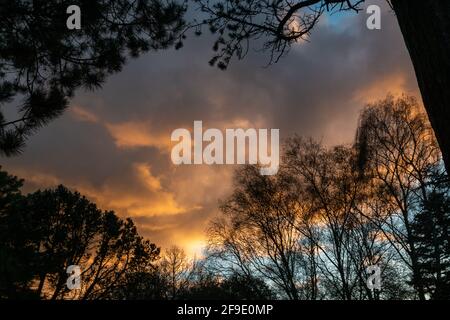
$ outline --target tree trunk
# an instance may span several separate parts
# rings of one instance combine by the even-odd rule
[[[447,171],[450,174],[450,0],[391,0],[392,4],[398,20],[399,25],[412,60],[424,104],[441,150]]]

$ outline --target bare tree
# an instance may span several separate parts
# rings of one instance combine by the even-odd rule
[[[372,202],[381,205],[373,197],[371,181],[359,168],[359,154],[357,148],[341,146],[329,149],[311,140],[295,137],[289,140],[284,147],[284,162],[276,176],[260,176],[257,166],[248,166],[238,170],[235,180],[235,191],[222,205],[222,216],[213,222],[209,234],[209,257],[218,264],[218,269],[228,269],[228,275],[237,272],[245,276],[257,275],[278,289],[282,296],[292,299],[313,299],[334,298],[347,300],[404,297],[403,293],[389,287],[384,290],[373,290],[367,287],[367,266],[379,265],[386,280],[396,284],[398,276],[394,252],[379,226],[367,214],[373,210]]]
[[[245,275],[251,276],[257,274],[268,281],[278,289],[282,295],[290,299],[300,299],[303,281],[302,272],[303,254],[298,240],[299,236],[298,232],[286,218],[295,212],[295,203],[290,198],[295,194],[288,189],[293,186],[287,184],[282,179],[259,175],[257,166],[248,166],[237,172],[235,184],[236,188],[232,196],[224,202],[221,208],[223,215],[212,224],[209,234],[210,242],[210,251],[223,261],[223,265],[227,265]]]
[[[183,291],[188,288],[191,275],[195,263],[189,259],[183,249],[176,246],[172,246],[163,252],[163,257],[159,265],[159,272],[165,280],[168,286],[167,291],[167,295],[169,299],[176,299],[180,297]]]
[[[304,186],[306,192],[301,201],[309,201],[312,205],[312,213],[316,224],[319,228],[321,236],[316,244],[319,251],[320,262],[319,267],[323,276],[329,287],[339,298],[349,300],[354,298],[354,291],[361,282],[361,273],[367,258],[367,252],[362,252],[355,236],[363,237],[364,242],[369,234],[357,233],[363,230],[355,209],[359,202],[363,200],[364,195],[361,191],[362,182],[354,167],[355,154],[352,148],[340,147],[328,150],[313,141],[300,138],[293,138],[288,143],[285,162],[292,174],[296,176],[300,184]]]
[[[414,281],[420,299],[425,299],[424,290],[421,280],[421,275],[418,269],[418,255],[414,240],[411,224],[416,213],[421,209],[421,204],[429,197],[432,176],[435,168],[439,168],[441,154],[431,128],[424,114],[415,99],[408,97],[397,98],[389,97],[384,101],[368,106],[362,114],[357,136],[357,146],[359,150],[359,164],[371,180],[372,197],[378,201],[372,203],[370,218],[377,224],[393,247],[404,262],[411,270]],[[440,176],[445,179],[445,172],[441,162]]]

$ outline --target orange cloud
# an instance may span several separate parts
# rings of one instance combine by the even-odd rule
[[[160,191],[162,188],[160,179],[152,175],[151,168],[152,167],[148,164],[144,163],[135,163],[134,167],[139,179],[142,181],[149,190],[154,192],[156,191]]]
[[[78,188],[83,189],[85,194],[95,197],[96,201],[105,208],[110,208],[124,215],[132,217],[144,216],[149,217],[163,215],[174,215],[183,213],[190,209],[189,207],[179,204],[173,192],[163,187],[161,182],[161,178],[153,175],[149,164],[145,163],[132,163],[133,186],[128,187],[112,182],[106,181],[100,190],[84,186]]]
[[[69,109],[72,114],[76,119],[80,121],[94,123],[98,123],[99,121],[98,117],[93,113],[80,106],[74,106]]]
[[[82,107],[77,105],[70,108],[70,112],[75,119],[83,122],[96,123],[105,127],[114,140],[117,147],[122,148],[155,147],[163,151],[169,150],[170,145],[170,134],[164,134],[152,131],[149,123],[137,121],[130,121],[118,123],[111,123],[101,120],[97,115]]]
[[[146,122],[128,121],[129,122],[117,123],[106,123],[105,126],[115,141],[116,146],[120,148],[154,147],[155,147],[162,151],[167,151],[170,147],[170,133],[164,134],[151,131],[150,125]]]
[[[354,100],[358,102],[363,105],[368,103],[372,103],[385,98],[388,93],[398,97],[404,93],[413,94],[417,94],[416,87],[412,93],[412,91],[408,84],[408,77],[403,73],[393,73],[373,83],[368,86],[358,89],[354,94]]]

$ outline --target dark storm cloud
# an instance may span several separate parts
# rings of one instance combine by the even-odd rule
[[[323,23],[313,31],[310,43],[303,43],[293,48],[290,53],[277,64],[264,69],[269,55],[251,52],[244,61],[234,61],[228,71],[222,72],[207,65],[211,52],[212,37],[190,38],[181,51],[167,51],[149,55],[130,64],[124,72],[112,78],[102,93],[103,98],[100,104],[92,99],[97,93],[78,98],[81,104],[100,113],[102,117],[114,122],[129,120],[147,119],[157,130],[166,130],[188,124],[197,119],[216,121],[234,118],[253,119],[257,114],[266,119],[269,125],[282,128],[284,133],[297,132],[317,136],[322,136],[331,119],[347,119],[350,112],[354,123],[356,119],[355,111],[361,108],[364,101],[355,100],[356,92],[375,83],[389,80],[390,75],[402,73],[406,76],[405,90],[415,90],[415,84],[411,66],[393,12],[384,11],[381,31],[370,31],[365,26],[366,14],[350,15],[341,26],[335,27]]]

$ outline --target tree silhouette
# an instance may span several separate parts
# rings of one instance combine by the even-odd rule
[[[121,220],[111,211],[102,212],[92,203],[78,193],[61,186],[53,190],[37,191],[11,203],[11,210],[2,210],[0,225],[2,229],[0,253],[8,258],[1,261],[2,270],[11,271],[2,275],[0,287],[2,289],[0,296],[11,298],[25,296],[21,293],[24,287],[33,292],[34,296],[49,299],[75,298],[80,299],[106,299],[121,284],[126,273],[134,270],[150,268],[159,254],[159,249],[153,244],[139,236],[131,219]],[[66,284],[68,276],[66,272],[69,265],[77,265],[81,268],[82,286],[80,290],[70,291]],[[14,188],[18,182],[10,176],[2,187],[3,190],[14,190],[5,195],[12,197],[16,192]]]
[[[126,0],[103,0],[51,1],[3,0],[0,5],[0,107],[6,103],[17,104],[17,118],[7,120],[4,112],[0,110],[0,153],[7,156],[19,153],[23,148],[26,138],[38,129],[63,113],[75,91],[79,88],[94,89],[99,88],[108,75],[120,71],[128,57],[136,57],[147,51],[166,48],[172,44],[183,27],[184,23],[182,18],[185,11],[184,5],[173,1],[155,0],[130,1]],[[80,6],[82,15],[82,30],[70,30],[66,27],[67,7],[75,4]]]
[[[260,40],[264,42],[263,48],[271,53],[271,62],[275,62],[287,52],[292,44],[308,37],[323,14],[327,12],[348,11],[360,12],[363,0],[299,0],[295,1],[281,0],[244,1],[232,0],[213,1],[209,0],[194,0],[203,12],[208,15],[204,23],[208,24],[211,31],[219,35],[214,45],[215,54],[209,63],[222,69],[226,69],[232,57],[236,56],[241,59],[246,55],[252,40]],[[449,90],[450,84],[450,44],[448,40],[450,32],[450,3],[446,0],[425,0],[421,1],[387,0],[395,13],[412,60],[425,106],[442,152],[447,171],[450,171],[450,113],[447,107],[450,96]]]
[[[353,148],[343,147],[337,147],[330,150],[313,141],[297,138],[290,139],[287,147],[286,164],[288,172],[296,178],[298,184],[305,190],[298,202],[309,203],[309,210],[300,214],[299,220],[296,224],[308,241],[313,243],[320,254],[317,260],[321,263],[316,267],[322,272],[321,281],[327,286],[327,290],[340,299],[349,300],[364,296],[373,299],[372,292],[368,291],[365,282],[366,277],[365,268],[369,265],[374,265],[389,259],[382,254],[383,243],[378,241],[379,232],[372,223],[359,214],[358,207],[362,206],[367,200],[364,186],[365,182],[355,169],[357,154]],[[315,236],[310,230],[314,228],[312,221],[316,224]]]
[[[173,246],[165,250],[162,258],[159,264],[159,271],[161,275],[165,280],[167,291],[167,298],[174,300],[181,296],[181,292],[187,288],[188,286],[193,266],[193,262],[188,259],[184,250],[176,246]]]
[[[244,276],[240,274],[232,274],[223,278],[219,277],[208,270],[202,270],[202,274],[194,281],[185,293],[183,297],[185,299],[202,300],[266,300],[273,299],[276,297],[264,280],[253,276]]]
[[[417,214],[412,224],[413,233],[418,253],[418,265],[421,275],[420,279],[413,279],[413,282],[422,281],[421,285],[425,288],[426,293],[430,295],[432,299],[438,299],[442,300],[450,298],[450,247],[449,243],[450,235],[450,200],[448,194],[448,190],[434,190],[424,204],[423,210]]]
[[[152,268],[151,270],[141,270],[141,268],[136,271],[131,270],[127,271],[124,277],[108,297],[108,299],[119,300],[163,300],[167,299],[166,293],[168,284],[164,281],[167,280],[158,272],[156,268]]]
[[[294,213],[294,207],[296,203],[292,198],[295,194],[291,193],[292,187],[279,176],[260,176],[258,166],[247,166],[236,172],[235,189],[232,195],[221,205],[222,216],[213,222],[209,231],[211,254],[224,261],[223,266],[224,270],[229,269],[229,273],[238,273],[244,276],[257,276],[270,282],[287,298],[295,300],[300,299],[299,283],[304,279],[299,278],[298,270],[302,268],[303,256],[298,237],[298,230],[290,223],[289,219]]]
[[[23,198],[20,191],[23,181],[0,170],[0,299],[5,298],[37,298],[36,294],[29,289],[30,282],[33,280],[33,272],[34,262],[36,258],[36,249],[30,240],[34,235],[29,233],[26,238],[24,236],[28,230],[29,222],[14,214]]]
[[[262,176],[256,165],[243,166],[236,171],[234,192],[221,204],[221,215],[211,222],[208,234],[208,245],[201,260],[190,259],[178,246],[161,252],[158,247],[139,235],[132,220],[118,218],[114,212],[102,210],[83,196],[62,186],[25,195],[20,192],[22,181],[0,170],[0,299],[277,299],[446,299],[449,295],[449,183],[436,142],[425,116],[414,99],[406,96],[396,99],[389,97],[366,107],[361,115],[355,143],[351,145],[327,147],[310,139],[294,136],[286,141],[282,149],[283,162],[276,176]],[[68,265],[78,265],[82,272],[81,289],[72,291],[66,287]],[[382,280],[381,288],[368,288],[369,266],[379,266]]]
[[[287,140],[283,147],[283,161],[277,176],[260,176],[257,166],[246,166],[236,171],[234,192],[222,205],[222,215],[212,222],[209,233],[209,258],[223,274],[252,275],[264,281],[279,297],[293,299],[394,299],[429,298],[437,271],[433,269],[426,269],[439,251],[441,281],[438,292],[444,296],[446,285],[446,223],[443,218],[446,207],[442,202],[434,215],[425,213],[433,194],[437,190],[448,198],[447,178],[438,147],[426,117],[414,99],[406,96],[396,99],[389,97],[366,107],[361,116],[356,140],[353,145],[327,147],[310,139],[295,136]],[[369,266],[380,267],[382,288],[371,288],[366,284],[370,275]],[[425,229],[416,226],[425,216],[434,220],[422,225]],[[426,230],[438,233],[438,237],[424,236]],[[439,249],[431,246],[430,240],[435,239]]]
[[[379,200],[368,204],[373,206],[369,218],[377,224],[411,271],[414,279],[420,279],[421,275],[419,269],[418,254],[411,225],[415,216],[420,210],[420,204],[428,199],[430,192],[429,186],[433,184],[434,177],[438,172],[441,179],[446,180],[445,170],[440,165],[441,155],[431,128],[426,118],[416,100],[410,97],[404,97],[396,99],[389,97],[384,100],[369,106],[362,114],[357,136],[357,147],[359,151],[359,165],[364,167],[365,173],[371,179],[373,198]],[[415,283],[419,298],[425,299],[424,285],[418,280]]]

